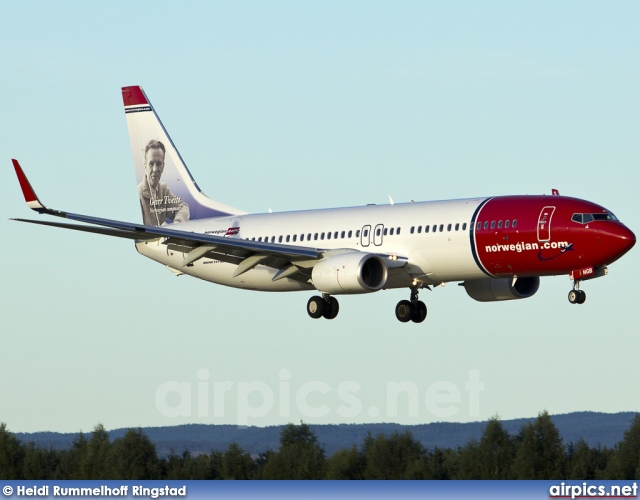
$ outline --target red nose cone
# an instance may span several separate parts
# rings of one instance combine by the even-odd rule
[[[629,251],[636,244],[636,236],[632,231],[622,224],[619,223],[607,229],[605,239],[608,251],[611,256],[609,263],[613,262],[621,257]]]

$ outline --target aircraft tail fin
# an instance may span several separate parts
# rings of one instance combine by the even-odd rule
[[[244,214],[244,212],[210,199],[200,190],[143,90],[138,86],[122,87],[122,94],[131,145],[144,225],[160,226],[165,224],[205,218]]]

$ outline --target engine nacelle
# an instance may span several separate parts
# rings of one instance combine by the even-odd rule
[[[525,278],[517,278],[514,284],[513,278],[506,278],[484,279],[465,281],[463,284],[468,295],[475,300],[482,302],[500,301],[527,298],[533,296],[539,289],[540,277],[527,277]]]
[[[347,294],[368,293],[377,291],[384,287],[387,281],[388,272],[387,267],[383,259],[377,255],[359,252],[347,252],[323,259],[314,266],[312,272],[312,279],[314,287],[319,291],[330,294]]]

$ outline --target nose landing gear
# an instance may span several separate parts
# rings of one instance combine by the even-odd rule
[[[608,275],[608,267],[599,267],[601,268],[592,267],[588,267],[573,271],[570,273],[570,277],[573,281],[573,288],[568,295],[568,299],[571,304],[583,304],[586,299],[586,293],[578,288],[581,281],[589,280]]]
[[[396,318],[402,323],[412,321],[415,323],[420,323],[424,321],[427,315],[427,308],[423,301],[418,300],[418,291],[417,287],[412,287],[411,292],[410,301],[403,300],[398,303],[395,310]]]
[[[583,304],[586,299],[586,293],[583,291],[576,288],[578,284],[577,281],[574,285],[574,289],[570,291],[568,295],[568,299],[571,304]]]

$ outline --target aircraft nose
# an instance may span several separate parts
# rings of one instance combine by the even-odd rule
[[[607,230],[606,235],[607,246],[610,250],[612,258],[611,262],[612,262],[618,259],[628,252],[636,243],[636,236],[631,230],[622,224],[620,223]]]

